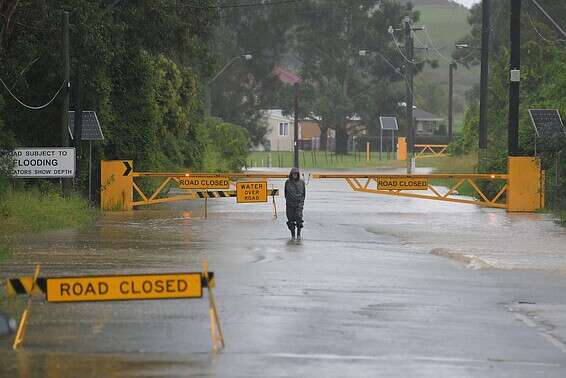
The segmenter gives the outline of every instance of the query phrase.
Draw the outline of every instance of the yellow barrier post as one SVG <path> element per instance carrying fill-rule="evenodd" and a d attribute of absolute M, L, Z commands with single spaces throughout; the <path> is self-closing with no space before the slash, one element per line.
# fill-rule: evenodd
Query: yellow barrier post
<path fill-rule="evenodd" d="M 402 161 L 406 161 L 407 159 L 407 145 L 406 138 L 404 137 L 398 137 L 397 154 L 397 160 Z"/>
<path fill-rule="evenodd" d="M 205 260 L 202 264 L 204 277 L 207 284 L 208 291 L 209 307 L 210 325 L 212 344 L 213 351 L 217 351 L 219 348 L 224 348 L 225 346 L 224 338 L 223 333 L 218 315 L 215 299 L 212 289 L 213 285 L 210 280 L 208 268 L 208 262 Z"/>
<path fill-rule="evenodd" d="M 24 340 L 25 336 L 25 332 L 30 311 L 31 311 L 32 295 L 34 288 L 36 282 L 39 276 L 40 268 L 40 264 L 36 264 L 35 270 L 30 290 L 29 295 L 27 306 L 22 315 L 20 321 L 13 345 L 13 350 L 17 350 Z"/>
<path fill-rule="evenodd" d="M 532 212 L 544 208 L 543 173 L 541 169 L 541 163 L 539 158 L 529 157 L 509 157 L 508 162 L 508 178 L 507 211 L 512 212 Z"/>
<path fill-rule="evenodd" d="M 133 178 L 133 162 L 130 160 L 113 160 L 111 161 L 101 161 L 101 209 L 105 211 L 111 211 L 132 210 L 133 194 L 134 185 Z"/>
<path fill-rule="evenodd" d="M 368 142 L 366 142 L 366 162 L 369 162 L 370 160 L 370 143 Z"/>

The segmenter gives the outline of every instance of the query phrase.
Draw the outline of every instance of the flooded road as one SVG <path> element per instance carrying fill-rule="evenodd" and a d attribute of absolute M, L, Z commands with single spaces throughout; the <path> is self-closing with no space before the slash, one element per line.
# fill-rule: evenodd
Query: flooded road
<path fill-rule="evenodd" d="M 125 213 L 104 214 L 91 229 L 58 232 L 22 237 L 15 248 L 16 253 L 0 267 L 0 277 L 31 275 L 36 260 L 42 264 L 42 276 L 199 271 L 201 262 L 206 259 L 216 275 L 216 295 L 227 346 L 221 353 L 211 353 L 207 299 L 183 300 L 50 304 L 35 299 L 25 345 L 18 353 L 11 352 L 9 339 L 0 339 L 0 377 L 114 376 L 269 377 L 330 377 L 420 376 L 427 377 L 563 377 L 566 371 L 566 232 L 544 215 L 520 215 L 465 205 L 355 193 L 341 180 L 310 180 L 307 187 L 304 239 L 301 243 L 290 242 L 285 224 L 283 197 L 276 200 L 280 217 L 274 221 L 271 204 L 236 204 L 233 198 L 209 200 L 209 219 L 202 219 L 202 202 L 184 202 Z M 26 305 L 25 298 L 0 301 L 0 310 L 16 317 Z M 283 182 L 275 180 L 269 183 L 282 190 Z"/>

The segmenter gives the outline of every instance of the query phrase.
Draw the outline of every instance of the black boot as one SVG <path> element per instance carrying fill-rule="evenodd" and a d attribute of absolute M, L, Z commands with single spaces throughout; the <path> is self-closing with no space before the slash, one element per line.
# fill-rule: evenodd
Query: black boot
<path fill-rule="evenodd" d="M 294 227 L 290 229 L 292 238 L 292 240 L 295 240 L 296 236 L 295 232 L 295 228 Z"/>
<path fill-rule="evenodd" d="M 301 240 L 301 229 L 303 228 L 299 227 L 297 229 L 297 238 L 295 239 L 300 240 Z"/>

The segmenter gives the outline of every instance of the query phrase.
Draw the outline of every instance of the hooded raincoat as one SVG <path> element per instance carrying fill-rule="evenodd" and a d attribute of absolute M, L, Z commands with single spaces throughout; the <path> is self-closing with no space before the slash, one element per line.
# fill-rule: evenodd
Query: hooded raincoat
<path fill-rule="evenodd" d="M 288 221 L 287 224 L 292 231 L 296 226 L 299 229 L 303 227 L 303 208 L 306 195 L 306 187 L 304 182 L 300 177 L 299 168 L 292 168 L 289 175 L 289 179 L 285 183 L 286 212 Z"/>

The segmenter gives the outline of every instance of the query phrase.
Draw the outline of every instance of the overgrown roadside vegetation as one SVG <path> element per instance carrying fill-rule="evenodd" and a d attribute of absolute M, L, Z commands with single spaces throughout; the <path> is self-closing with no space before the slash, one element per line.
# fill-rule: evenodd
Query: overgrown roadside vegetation
<path fill-rule="evenodd" d="M 30 190 L 11 192 L 4 192 L 0 201 L 0 262 L 10 256 L 9 246 L 12 238 L 25 233 L 30 233 L 71 228 L 78 228 L 89 224 L 94 221 L 96 212 L 90 206 L 87 201 L 76 195 L 65 199 L 55 192 L 42 193 L 39 189 L 35 188 Z"/>
<path fill-rule="evenodd" d="M 90 223 L 94 219 L 95 211 L 89 206 L 88 202 L 78 196 L 74 196 L 69 198 L 62 198 L 58 193 L 49 193 L 43 194 L 37 189 L 27 191 L 8 193 L 5 200 L 2 203 L 0 222 L 0 234 L 5 235 L 27 232 L 37 232 L 60 229 L 80 227 Z"/>

